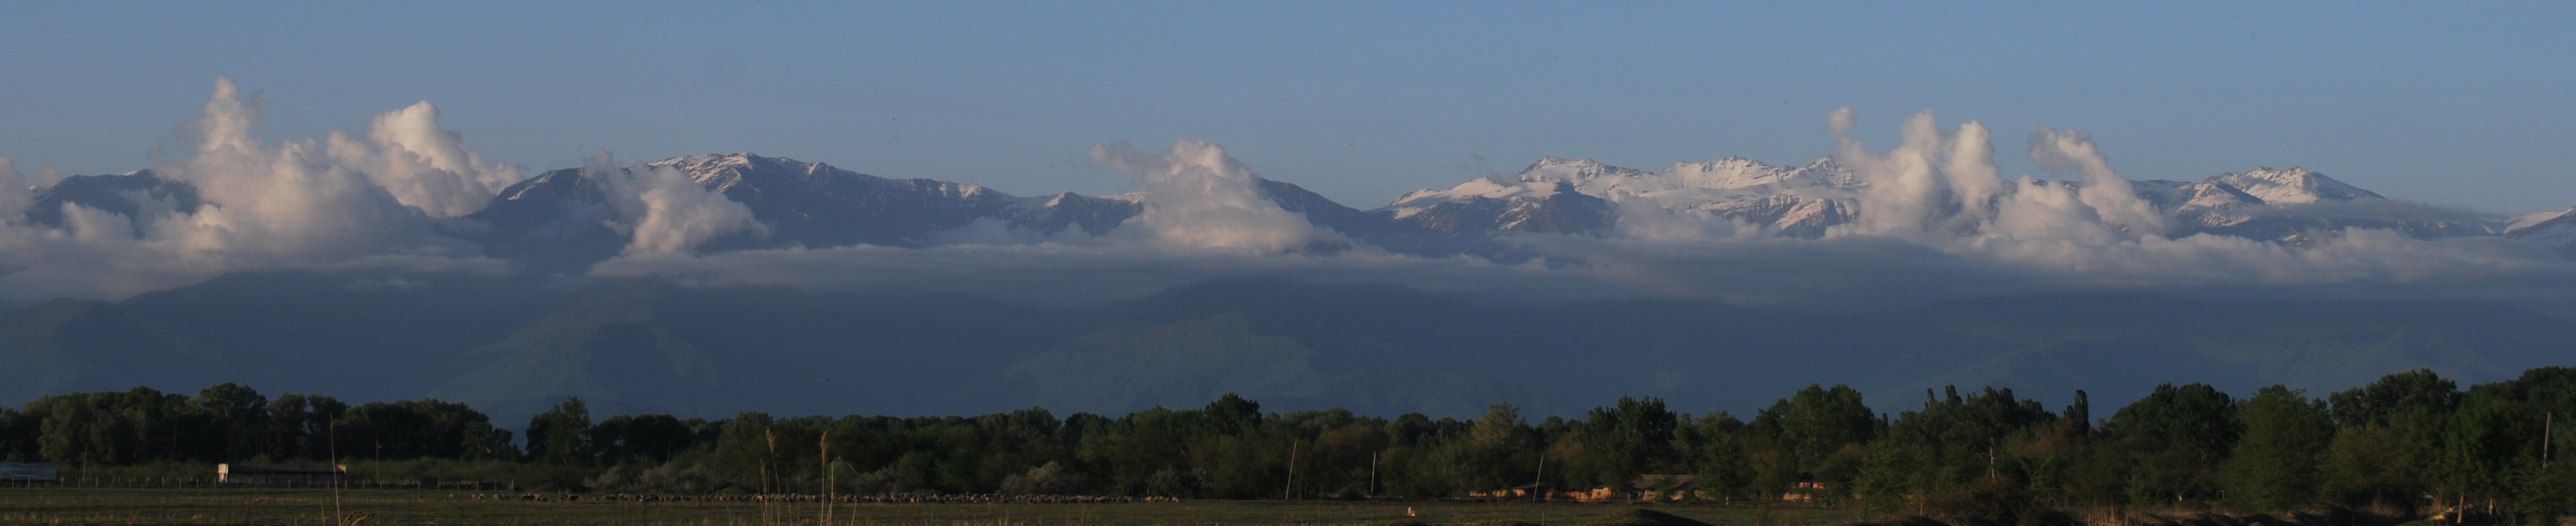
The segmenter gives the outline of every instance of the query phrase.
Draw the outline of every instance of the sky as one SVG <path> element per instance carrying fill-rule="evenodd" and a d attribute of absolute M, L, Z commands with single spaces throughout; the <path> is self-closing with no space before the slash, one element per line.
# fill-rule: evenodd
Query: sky
<path fill-rule="evenodd" d="M 968 181 L 1016 194 L 1124 192 L 1141 180 L 1085 153 L 1096 143 L 1207 140 L 1261 176 L 1296 183 L 1358 208 L 1376 208 L 1407 189 L 1444 187 L 1555 155 L 1641 168 L 1731 156 L 1796 165 L 1837 151 L 1827 114 L 1847 106 L 1858 116 L 1854 137 L 1873 146 L 1896 143 L 1898 121 L 1921 110 L 1995 129 L 2000 171 L 2072 179 L 2031 166 L 2023 131 L 2035 126 L 2086 131 L 2119 173 L 2135 179 L 2194 179 L 2261 166 L 2303 166 L 2396 199 L 2500 214 L 2576 207 L 2576 47 L 2565 40 L 2576 3 L 2031 3 L 997 2 L 11 3 L 0 33 L 0 156 L 73 174 L 126 172 L 187 147 L 174 131 L 196 120 L 217 76 L 264 95 L 265 114 L 252 135 L 272 143 L 365 128 L 371 116 L 428 100 L 481 156 L 535 170 L 584 166 L 603 148 L 625 161 L 738 150 L 817 161 L 876 175 Z"/>

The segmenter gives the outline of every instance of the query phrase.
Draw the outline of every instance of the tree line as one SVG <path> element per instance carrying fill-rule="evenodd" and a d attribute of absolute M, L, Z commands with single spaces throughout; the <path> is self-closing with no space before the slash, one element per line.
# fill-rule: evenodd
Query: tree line
<path fill-rule="evenodd" d="M 510 465 L 525 484 L 631 492 L 912 492 L 1135 495 L 1217 498 L 1441 498 L 1520 487 L 1630 490 L 1639 479 L 1669 484 L 1691 474 L 1697 499 L 1773 502 L 1791 495 L 1894 512 L 2012 517 L 2066 507 L 2223 505 L 2289 511 L 2317 504 L 2373 506 L 2403 514 L 2451 508 L 2529 517 L 2552 517 L 2570 504 L 2576 469 L 2556 458 L 2558 416 L 2576 412 L 2576 369 L 2549 367 L 2466 389 L 2428 370 L 2399 373 L 2319 398 L 2278 385 L 2239 398 L 2203 384 L 2161 385 L 2143 398 L 2099 418 L 2081 390 L 2056 410 L 2003 389 L 1927 391 L 1919 407 L 1888 414 L 1873 411 L 1851 387 L 1808 386 L 1743 419 L 1727 413 L 1678 414 L 1659 399 L 1626 397 L 1576 416 L 1532 420 L 1504 403 L 1473 419 L 1363 416 L 1344 410 L 1263 412 L 1257 402 L 1229 394 L 1198 408 L 1153 408 L 1116 417 L 1082 413 L 1059 417 L 1041 408 L 967 417 L 814 416 L 780 417 L 751 412 L 714 420 L 651 414 L 593 417 L 578 397 L 530 419 L 523 443 L 465 404 L 428 400 L 347 404 L 324 395 L 291 394 L 268 398 L 247 387 L 224 383 L 188 396 L 147 389 L 48 396 L 0 413 L 0 458 L 87 466 L 169 462 L 321 462 L 329 459 L 446 460 Z"/>

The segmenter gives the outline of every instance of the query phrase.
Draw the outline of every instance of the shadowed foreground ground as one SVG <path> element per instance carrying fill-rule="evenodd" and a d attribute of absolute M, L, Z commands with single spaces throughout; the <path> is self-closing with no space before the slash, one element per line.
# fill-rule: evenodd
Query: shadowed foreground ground
<path fill-rule="evenodd" d="M 1305 524 L 1328 525 L 1383 525 L 1409 520 L 1425 524 L 1524 523 L 1555 525 L 1579 525 L 1643 506 L 1602 504 L 1214 501 L 1158 503 L 1074 504 L 845 504 L 834 510 L 831 524 L 960 526 Z M 395 490 L 351 490 L 340 493 L 338 514 L 366 525 L 720 525 L 819 524 L 825 511 L 820 504 L 569 502 L 470 500 L 470 492 Z M 0 488 L 0 524 L 199 525 L 264 524 L 335 525 L 331 490 Z M 1753 526 L 1756 511 L 1708 506 L 1656 506 L 1656 510 L 1722 526 Z M 1854 522 L 1851 512 L 1832 510 L 1779 510 L 1773 513 L 1779 526 L 1805 526 Z"/>

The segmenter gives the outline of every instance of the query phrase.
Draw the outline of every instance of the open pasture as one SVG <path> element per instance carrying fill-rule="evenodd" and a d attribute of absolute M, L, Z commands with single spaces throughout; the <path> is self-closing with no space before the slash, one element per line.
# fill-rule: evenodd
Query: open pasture
<path fill-rule="evenodd" d="M 0 524 L 161 525 L 598 525 L 743 526 L 781 524 L 821 524 L 850 525 L 923 526 L 1171 525 L 1376 525 L 1408 520 L 1431 524 L 1465 524 L 1512 521 L 1556 525 L 1578 524 L 1637 505 L 1560 503 L 1269 501 L 1200 500 L 1196 501 L 1084 504 L 843 504 L 830 509 L 819 503 L 695 502 L 619 502 L 587 497 L 579 501 L 548 500 L 474 499 L 471 492 L 404 490 L 346 490 L 335 497 L 329 489 L 148 489 L 0 488 Z M 1694 505 L 1665 505 L 1654 509 L 1723 526 L 1753 526 L 1756 510 Z M 1794 526 L 1852 522 L 1851 511 L 1786 508 L 1772 513 L 1780 526 Z"/>

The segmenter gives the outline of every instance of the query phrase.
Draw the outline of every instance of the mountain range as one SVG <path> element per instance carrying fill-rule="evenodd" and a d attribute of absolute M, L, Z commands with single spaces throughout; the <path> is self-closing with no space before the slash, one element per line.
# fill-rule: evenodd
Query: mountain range
<path fill-rule="evenodd" d="M 616 223 L 620 174 L 669 169 L 745 208 L 760 228 L 728 233 L 697 247 L 703 253 L 766 249 L 935 246 L 962 229 L 995 227 L 1037 238 L 1110 235 L 1150 206 L 1143 194 L 1014 196 L 972 184 L 872 176 L 817 163 L 736 154 L 677 157 L 626 167 L 551 170 L 506 187 L 479 211 L 437 223 L 441 232 L 522 269 L 521 273 L 405 275 L 399 287 L 361 268 L 246 272 L 118 300 L 56 299 L 0 313 L 0 404 L 14 405 L 44 394 L 148 385 L 181 391 L 228 380 L 274 391 L 319 392 L 358 400 L 433 397 L 467 402 L 510 420 L 576 395 L 603 411 L 931 414 L 1042 406 L 1061 411 L 1119 412 L 1158 405 L 1189 406 L 1235 391 L 1282 409 L 1344 407 L 1363 412 L 1474 415 L 1488 402 L 1515 402 L 1544 414 L 1565 414 L 1624 395 L 1658 395 L 1685 407 L 1745 411 L 1811 382 L 1854 384 L 1882 403 L 1945 384 L 2010 386 L 2045 398 L 2090 388 L 2097 400 L 2124 400 L 2165 381 L 2207 381 L 2239 393 L 2276 382 L 2323 391 L 2423 367 L 2472 380 L 2500 378 L 2530 366 L 2561 364 L 2576 322 L 2510 305 L 2472 302 L 2216 303 L 2143 294 L 2000 297 L 1861 311 L 1773 309 L 1676 298 L 1499 304 L 1390 284 L 1321 284 L 1255 279 L 1202 282 L 1107 305 L 1045 308 L 971 296 L 871 294 L 754 286 L 701 286 L 659 278 L 587 278 L 583 269 L 621 254 L 631 239 Z M 1693 214 L 1727 219 L 1763 237 L 1820 238 L 1859 219 L 1868 181 L 1830 158 L 1792 167 L 1732 158 L 1645 171 L 1549 156 L 1518 172 L 1408 193 L 1377 209 L 1351 208 L 1287 182 L 1255 179 L 1260 196 L 1338 237 L 1299 250 L 1375 249 L 1424 257 L 1471 256 L 1509 263 L 1533 258 L 1514 236 L 1618 237 L 1630 213 Z M 2519 240 L 2576 258 L 2576 209 L 2508 217 L 2426 211 L 2308 170 L 2261 168 L 2194 181 L 2136 181 L 2135 191 L 2176 227 L 2166 236 L 2225 235 L 2301 246 L 2344 228 L 2386 229 L 2421 238 L 2488 236 Z M 127 216 L 202 207 L 196 188 L 144 172 L 71 177 L 38 189 L 26 222 L 59 226 L 67 203 Z"/>
<path fill-rule="evenodd" d="M 1346 206 L 1290 183 L 1257 178 L 1262 196 L 1317 226 L 1390 252 L 1433 257 L 1467 254 L 1509 261 L 1527 257 L 1495 236 L 1523 233 L 1611 237 L 1625 209 L 1700 214 L 1741 221 L 1768 236 L 1814 239 L 1856 219 L 1869 183 L 1829 157 L 1801 166 L 1772 165 L 1741 158 L 1679 163 L 1654 172 L 1606 165 L 1590 160 L 1545 157 L 1514 175 L 1476 178 L 1446 189 L 1409 191 L 1386 206 L 1365 210 Z M 671 168 L 748 209 L 764 230 L 735 234 L 700 247 L 705 251 L 853 246 L 919 247 L 937 243 L 941 234 L 985 221 L 1038 236 L 1107 234 L 1144 210 L 1140 194 L 1015 196 L 976 185 L 925 179 L 888 179 L 817 163 L 739 153 L 666 158 L 619 170 Z M 2386 229 L 2421 238 L 2502 236 L 2576 256 L 2576 208 L 2505 218 L 2406 205 L 2307 169 L 2266 167 L 2193 181 L 2138 180 L 2134 190 L 2177 226 L 2170 238 L 2204 233 L 2304 245 L 2324 233 L 2350 228 Z M 447 229 L 451 236 L 477 243 L 489 255 L 558 270 L 573 270 L 617 255 L 629 238 L 606 221 L 614 212 L 602 169 L 574 168 L 549 171 L 509 186 L 478 211 Z M 184 211 L 198 206 L 194 188 L 140 171 L 124 175 L 76 176 L 38 190 L 28 221 L 60 226 L 62 204 L 71 203 L 130 216 L 143 207 L 174 206 Z"/>

